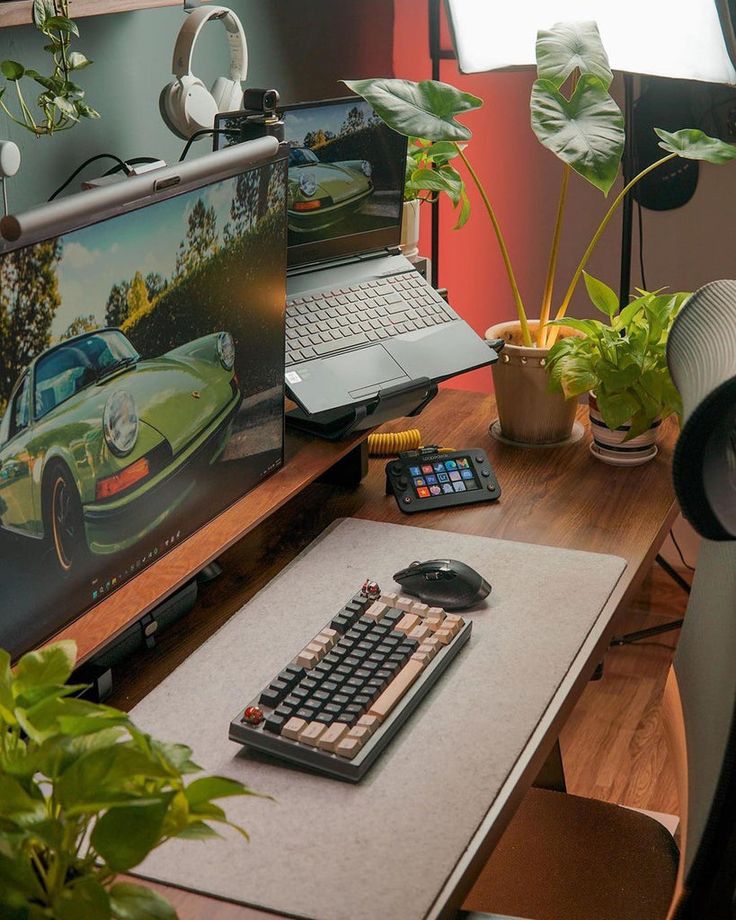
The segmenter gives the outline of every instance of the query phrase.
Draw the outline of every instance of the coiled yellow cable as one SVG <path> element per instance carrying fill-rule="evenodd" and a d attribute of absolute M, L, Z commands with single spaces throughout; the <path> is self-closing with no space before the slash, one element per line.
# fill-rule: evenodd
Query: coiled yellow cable
<path fill-rule="evenodd" d="M 373 433 L 368 436 L 368 451 L 370 456 L 391 456 L 409 450 L 421 448 L 421 434 L 419 429 L 411 429 L 393 433 Z"/>

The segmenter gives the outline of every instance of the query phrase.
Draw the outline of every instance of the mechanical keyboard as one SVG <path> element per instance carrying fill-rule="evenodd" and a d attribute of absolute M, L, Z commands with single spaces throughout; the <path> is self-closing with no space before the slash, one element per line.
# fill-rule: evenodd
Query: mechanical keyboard
<path fill-rule="evenodd" d="M 289 365 L 401 334 L 454 320 L 457 316 L 439 294 L 431 288 L 418 273 L 411 271 L 353 285 L 349 287 L 292 298 L 287 301 L 286 316 L 286 364 Z"/>
<path fill-rule="evenodd" d="M 375 582 L 367 582 L 246 708 L 240 710 L 230 724 L 229 739 L 326 774 L 354 782 L 360 780 L 469 638 L 473 623 L 411 598 L 381 593 Z"/>

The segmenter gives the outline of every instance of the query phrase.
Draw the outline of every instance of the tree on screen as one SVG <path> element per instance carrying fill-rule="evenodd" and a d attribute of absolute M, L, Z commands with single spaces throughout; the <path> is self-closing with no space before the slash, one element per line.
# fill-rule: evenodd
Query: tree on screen
<path fill-rule="evenodd" d="M 151 301 L 155 300 L 165 289 L 167 285 L 166 279 L 159 272 L 150 272 L 144 277 L 149 299 Z"/>
<path fill-rule="evenodd" d="M 19 249 L 6 255 L 0 263 L 0 407 L 4 407 L 20 374 L 32 359 L 51 345 L 51 329 L 53 320 L 61 301 L 58 285 L 57 270 L 63 247 L 59 240 L 50 240 Z"/>
<path fill-rule="evenodd" d="M 225 244 L 229 244 L 252 228 L 256 220 L 259 198 L 259 170 L 253 170 L 238 176 L 235 184 L 235 188 L 230 208 L 230 219 L 224 229 Z"/>
<path fill-rule="evenodd" d="M 187 275 L 205 262 L 215 253 L 217 241 L 216 214 L 214 207 L 205 205 L 204 201 L 200 197 L 194 205 L 187 218 L 187 231 L 185 239 L 179 244 L 174 274 L 174 279 L 180 278 Z"/>
<path fill-rule="evenodd" d="M 128 314 L 128 296 L 130 289 L 130 281 L 121 281 L 112 285 L 105 307 L 105 322 L 107 326 L 118 327 L 122 325 Z"/>
<path fill-rule="evenodd" d="M 341 135 L 355 132 L 365 127 L 365 114 L 363 110 L 357 106 L 353 106 L 348 112 L 345 120 L 341 126 L 340 131 Z"/>
<path fill-rule="evenodd" d="M 87 315 L 81 315 L 75 318 L 69 325 L 63 334 L 60 336 L 60 340 L 67 340 L 83 333 L 93 331 L 100 326 L 94 314 Z"/>
<path fill-rule="evenodd" d="M 127 299 L 128 305 L 128 316 L 134 316 L 146 310 L 150 307 L 150 301 L 147 287 L 144 278 L 140 272 L 136 272 L 130 286 Z"/>

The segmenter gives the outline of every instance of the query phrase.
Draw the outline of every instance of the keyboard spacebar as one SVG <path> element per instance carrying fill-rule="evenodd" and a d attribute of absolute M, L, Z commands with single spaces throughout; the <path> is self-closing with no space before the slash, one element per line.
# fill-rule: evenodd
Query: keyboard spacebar
<path fill-rule="evenodd" d="M 355 334 L 313 346 L 316 354 L 321 355 L 363 344 L 369 341 L 365 333 L 357 333 Z"/>

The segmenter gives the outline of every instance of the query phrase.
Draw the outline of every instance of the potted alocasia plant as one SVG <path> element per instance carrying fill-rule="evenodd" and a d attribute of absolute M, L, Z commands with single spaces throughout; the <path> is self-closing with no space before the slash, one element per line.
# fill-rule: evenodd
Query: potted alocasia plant
<path fill-rule="evenodd" d="M 420 209 L 422 204 L 435 201 L 440 194 L 446 194 L 458 214 L 455 229 L 462 227 L 468 220 L 470 213 L 470 205 L 463 178 L 450 161 L 460 155 L 453 143 L 445 141 L 434 142 L 411 137 L 408 144 L 402 224 L 401 248 L 404 255 L 411 260 L 415 260 L 419 253 L 418 247 L 420 230 Z"/>
<path fill-rule="evenodd" d="M 671 293 L 638 291 L 638 296 L 619 312 L 618 296 L 605 284 L 584 272 L 586 289 L 593 305 L 607 318 L 608 322 L 591 319 L 566 319 L 581 335 L 560 339 L 551 349 L 547 363 L 551 389 L 570 400 L 589 392 L 589 408 L 593 440 L 589 449 L 595 457 L 615 465 L 636 465 L 652 459 L 657 453 L 656 441 L 661 422 L 672 414 L 682 412 L 680 397 L 670 376 L 666 356 L 666 344 L 671 326 L 690 294 L 686 292 Z"/>
<path fill-rule="evenodd" d="M 74 667 L 76 650 L 73 642 L 60 642 L 24 655 L 11 670 L 9 653 L 0 649 L 0 916 L 5 920 L 176 920 L 177 914 L 168 902 L 149 888 L 117 878 L 137 866 L 152 850 L 174 837 L 203 840 L 217 835 L 213 823 L 228 824 L 244 835 L 246 831 L 230 823 L 215 799 L 253 794 L 237 780 L 209 775 L 188 780 L 202 770 L 191 761 L 191 750 L 182 745 L 159 742 L 137 729 L 124 712 L 75 697 L 80 687 L 67 684 Z"/>
<path fill-rule="evenodd" d="M 612 73 L 595 22 L 560 23 L 537 34 L 537 77 L 531 92 L 531 126 L 539 141 L 562 161 L 561 185 L 542 302 L 531 319 L 522 295 L 502 229 L 489 196 L 466 151 L 465 144 L 473 137 L 469 128 L 455 117 L 480 107 L 483 100 L 447 84 L 434 81 L 415 82 L 398 79 L 376 79 L 345 81 L 347 86 L 365 98 L 391 128 L 403 134 L 454 144 L 461 162 L 478 191 L 492 225 L 506 271 L 516 312 L 514 320 L 488 329 L 488 338 L 504 338 L 507 344 L 493 371 L 502 435 L 518 443 L 558 443 L 567 439 L 572 429 L 576 408 L 574 400 L 566 401 L 560 393 L 548 393 L 546 366 L 548 355 L 562 328 L 549 322 L 564 318 L 586 265 L 626 193 L 646 175 L 677 156 L 720 164 L 736 158 L 736 148 L 691 128 L 670 133 L 656 128 L 664 155 L 626 183 L 605 212 L 560 298 L 555 293 L 558 257 L 569 181 L 574 173 L 607 196 L 618 176 L 625 138 L 623 117 L 610 92 Z M 563 326 L 563 335 L 576 331 Z"/>

